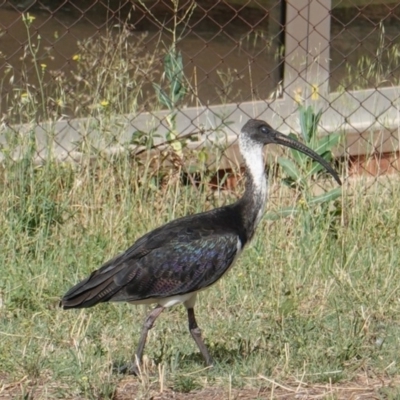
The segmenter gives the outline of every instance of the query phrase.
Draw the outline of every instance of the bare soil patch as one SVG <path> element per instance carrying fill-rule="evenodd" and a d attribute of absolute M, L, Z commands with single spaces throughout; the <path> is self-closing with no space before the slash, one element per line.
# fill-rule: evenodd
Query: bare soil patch
<path fill-rule="evenodd" d="M 247 400 L 254 399 L 299 399 L 303 400 L 310 399 L 358 400 L 369 399 L 380 399 L 393 398 L 400 385 L 400 376 L 392 377 L 369 377 L 368 374 L 358 375 L 353 381 L 334 383 L 308 383 L 303 380 L 294 379 L 287 382 L 279 382 L 261 375 L 255 378 L 248 378 L 254 385 L 257 381 L 258 388 L 253 387 L 241 388 L 217 387 L 213 386 L 184 393 L 178 392 L 167 386 L 163 388 L 159 382 L 147 385 L 135 377 L 128 377 L 121 380 L 113 396 L 114 400 L 148 399 L 155 400 L 175 400 L 200 399 L 204 400 L 237 399 Z M 24 378 L 16 382 L 10 382 L 5 374 L 0 374 L 0 400 L 12 399 L 21 396 L 31 399 L 51 398 L 51 392 L 56 389 L 60 390 L 60 386 L 55 383 L 45 382 L 40 383 L 31 381 Z M 80 400 L 86 397 L 73 397 L 74 400 Z"/>

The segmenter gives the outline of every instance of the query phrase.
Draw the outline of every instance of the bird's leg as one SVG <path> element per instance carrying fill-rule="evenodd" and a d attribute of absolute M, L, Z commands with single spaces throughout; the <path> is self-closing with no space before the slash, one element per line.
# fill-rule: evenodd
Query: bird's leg
<path fill-rule="evenodd" d="M 129 374 L 133 374 L 138 376 L 140 374 L 139 367 L 140 363 L 141 365 L 143 353 L 147 338 L 148 332 L 153 326 L 154 322 L 164 309 L 164 306 L 157 305 L 150 313 L 147 317 L 143 325 L 142 329 L 141 334 L 137 348 L 133 357 L 131 366 L 123 371 L 124 373 L 127 369 Z"/>
<path fill-rule="evenodd" d="M 198 326 L 195 318 L 194 309 L 193 307 L 187 309 L 188 315 L 189 329 L 191 334 L 199 349 L 205 360 L 206 365 L 208 366 L 212 366 L 213 362 L 212 358 L 209 353 L 208 350 L 203 341 L 200 328 Z"/>
<path fill-rule="evenodd" d="M 147 317 L 143 325 L 141 334 L 137 348 L 135 353 L 133 357 L 133 362 L 136 367 L 142 362 L 142 358 L 145 345 L 147 339 L 148 331 L 152 328 L 155 321 L 164 309 L 164 307 L 157 305 L 151 312 Z"/>

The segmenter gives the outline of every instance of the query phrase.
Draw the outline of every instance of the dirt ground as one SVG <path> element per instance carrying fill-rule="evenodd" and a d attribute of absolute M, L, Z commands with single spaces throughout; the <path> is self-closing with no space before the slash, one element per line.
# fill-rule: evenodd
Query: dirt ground
<path fill-rule="evenodd" d="M 158 400 L 173 400 L 201 399 L 205 400 L 238 399 L 248 400 L 253 399 L 281 399 L 285 400 L 294 399 L 302 399 L 300 400 L 313 399 L 358 400 L 365 399 L 388 399 L 387 391 L 394 390 L 400 385 L 400 378 L 395 380 L 391 379 L 375 378 L 371 379 L 366 376 L 359 376 L 352 382 L 332 384 L 314 384 L 310 385 L 301 381 L 295 381 L 287 383 L 276 382 L 260 375 L 257 379 L 259 380 L 261 388 L 257 389 L 252 388 L 236 389 L 224 389 L 211 387 L 197 391 L 186 393 L 178 393 L 166 388 L 161 394 L 159 390 L 150 390 L 147 399 Z M 115 396 L 115 400 L 126 400 L 134 398 L 137 386 L 134 381 L 128 379 L 120 384 Z M 261 386 L 264 380 L 265 385 Z M 395 398 L 389 394 L 390 398 Z"/>
<path fill-rule="evenodd" d="M 290 382 L 277 382 L 260 375 L 256 377 L 259 388 L 246 388 L 238 389 L 232 388 L 210 387 L 185 393 L 179 393 L 167 387 L 162 387 L 158 384 L 146 386 L 136 377 L 127 377 L 120 382 L 113 397 L 114 400 L 146 399 L 151 400 L 186 400 L 190 399 L 199 400 L 217 400 L 226 399 L 233 400 L 240 399 L 244 400 L 257 399 L 280 399 L 284 400 L 295 399 L 305 400 L 312 399 L 347 400 L 382 399 L 396 399 L 400 392 L 400 377 L 369 377 L 365 374 L 357 376 L 353 381 L 328 384 L 309 384 L 300 380 L 294 380 Z M 23 377 L 19 382 L 2 383 L 7 381 L 6 376 L 0 374 L 0 400 L 20 398 L 29 399 L 51 398 L 52 384 L 48 383 L 41 388 L 40 384 L 27 381 Z M 74 397 L 73 400 L 81 400 L 85 397 Z"/>

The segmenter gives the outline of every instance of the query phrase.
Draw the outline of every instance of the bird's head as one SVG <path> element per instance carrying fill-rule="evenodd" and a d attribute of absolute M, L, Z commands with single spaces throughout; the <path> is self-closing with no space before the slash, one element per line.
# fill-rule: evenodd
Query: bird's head
<path fill-rule="evenodd" d="M 292 148 L 305 154 L 322 165 L 334 178 L 341 186 L 341 181 L 337 173 L 327 161 L 311 149 L 302 143 L 294 139 L 282 134 L 274 129 L 267 123 L 261 120 L 250 119 L 243 127 L 241 131 L 242 133 L 242 137 L 254 145 L 277 144 Z"/>

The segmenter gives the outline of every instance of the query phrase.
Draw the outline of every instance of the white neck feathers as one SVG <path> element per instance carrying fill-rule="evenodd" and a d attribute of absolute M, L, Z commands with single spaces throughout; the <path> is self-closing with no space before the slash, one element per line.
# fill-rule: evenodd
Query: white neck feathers
<path fill-rule="evenodd" d="M 248 211 L 247 218 L 253 220 L 254 226 L 253 224 L 254 230 L 260 221 L 263 214 L 267 195 L 267 183 L 265 173 L 265 168 L 263 154 L 263 145 L 252 140 L 242 134 L 239 141 L 240 149 L 243 158 L 247 169 L 247 179 L 252 181 L 246 183 L 247 198 L 251 199 L 252 205 L 252 210 L 253 214 Z"/>
<path fill-rule="evenodd" d="M 239 141 L 240 150 L 243 158 L 246 165 L 249 177 L 253 182 L 253 184 L 257 192 L 263 192 L 264 196 L 266 195 L 266 189 L 267 185 L 266 183 L 265 168 L 263 154 L 263 145 L 259 143 L 255 142 L 241 134 Z"/>

